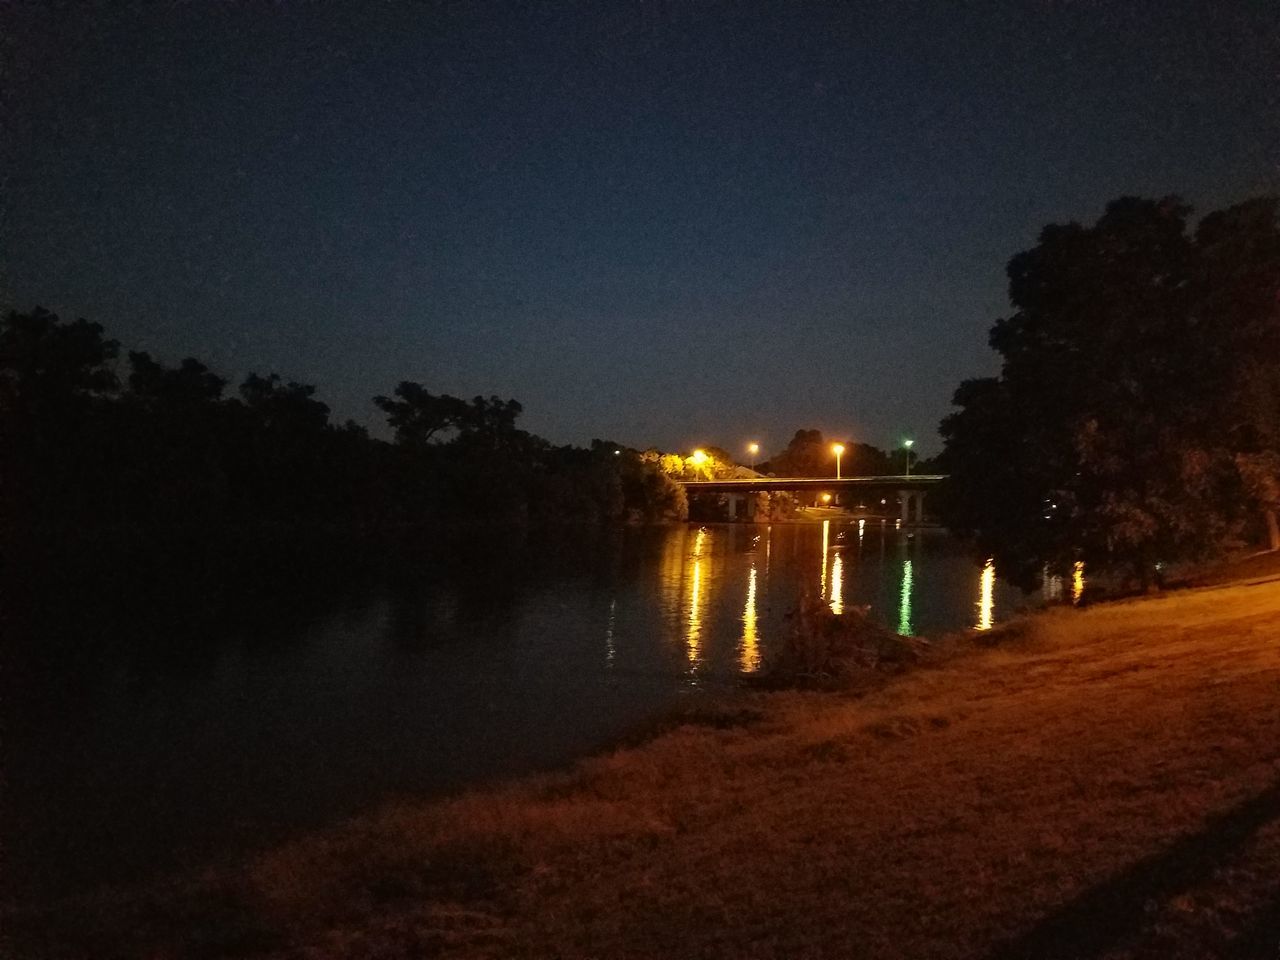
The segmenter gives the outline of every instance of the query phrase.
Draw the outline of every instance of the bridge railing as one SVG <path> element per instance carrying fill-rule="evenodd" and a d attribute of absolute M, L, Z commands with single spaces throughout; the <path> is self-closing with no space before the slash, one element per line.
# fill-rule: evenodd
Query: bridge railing
<path fill-rule="evenodd" d="M 687 487 L 707 488 L 716 487 L 728 488 L 739 487 L 767 487 L 800 489 L 809 487 L 856 486 L 878 486 L 893 487 L 934 485 L 946 479 L 947 475 L 922 474 L 914 475 L 834 477 L 770 477 L 728 478 L 708 480 L 684 480 L 678 481 Z"/>

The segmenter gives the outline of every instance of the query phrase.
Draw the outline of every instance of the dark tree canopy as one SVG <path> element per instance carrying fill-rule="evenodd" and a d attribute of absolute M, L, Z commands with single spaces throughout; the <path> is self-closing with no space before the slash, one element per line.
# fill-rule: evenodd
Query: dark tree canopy
<path fill-rule="evenodd" d="M 825 477 L 835 475 L 836 461 L 833 445 L 837 441 L 825 439 L 821 431 L 816 429 L 801 429 L 796 432 L 786 448 L 762 465 L 765 470 L 778 476 L 807 477 Z M 841 456 L 841 473 L 846 476 L 882 476 L 894 473 L 895 463 L 900 469 L 903 464 L 902 456 L 892 457 L 873 445 L 846 440 L 842 440 L 844 451 Z"/>
<path fill-rule="evenodd" d="M 185 358 L 177 369 L 166 369 L 147 353 L 132 351 L 128 354 L 132 372 L 129 377 L 129 388 L 134 397 L 152 399 L 158 403 L 180 405 L 197 404 L 220 400 L 227 381 L 209 371 L 202 363 L 192 358 Z"/>
<path fill-rule="evenodd" d="M 1013 257 L 1008 266 L 1010 300 L 1015 312 L 993 325 L 990 344 L 1004 359 L 999 377 L 962 383 L 954 397 L 958 411 L 944 420 L 942 466 L 952 477 L 936 502 L 949 526 L 972 537 L 1008 577 L 1027 586 L 1045 565 L 1061 569 L 1080 559 L 1096 570 L 1128 571 L 1144 581 L 1161 565 L 1213 555 L 1237 544 L 1264 513 L 1269 459 L 1276 451 L 1275 432 L 1280 240 L 1274 199 L 1255 200 L 1205 217 L 1194 234 L 1188 230 L 1189 209 L 1177 198 L 1114 200 L 1095 224 L 1046 226 L 1036 247 Z"/>
<path fill-rule="evenodd" d="M 636 454 L 555 446 L 518 428 L 519 402 L 492 396 L 461 400 L 403 381 L 392 397 L 375 398 L 397 435 L 395 445 L 376 440 L 357 424 L 334 425 L 314 386 L 285 380 L 276 373 L 249 373 L 232 398 L 224 396 L 227 381 L 191 357 L 171 369 L 144 352 L 128 353 L 129 373 L 123 391 L 112 366 L 119 345 L 104 337 L 102 327 L 84 320 L 67 323 L 39 307 L 29 314 L 11 313 L 0 324 L 0 486 L 3 529 L 31 531 L 44 539 L 59 530 L 74 538 L 92 529 L 227 530 L 236 527 L 331 529 L 386 535 L 420 525 L 490 518 L 507 520 L 596 521 L 683 515 L 684 491 Z"/>
<path fill-rule="evenodd" d="M 465 401 L 446 394 L 432 395 L 420 384 L 403 380 L 395 389 L 393 398 L 380 395 L 374 398 L 374 402 L 387 416 L 387 422 L 394 429 L 397 442 L 408 445 L 420 445 L 452 439 L 462 428 L 462 424 L 468 414 L 468 407 Z"/>
<path fill-rule="evenodd" d="M 118 354 L 118 342 L 104 338 L 101 325 L 82 319 L 62 324 L 56 315 L 37 306 L 29 315 L 10 311 L 0 332 L 0 401 L 6 410 L 25 410 L 29 412 L 47 403 L 61 404 L 114 390 L 117 385 L 116 377 L 108 365 Z"/>

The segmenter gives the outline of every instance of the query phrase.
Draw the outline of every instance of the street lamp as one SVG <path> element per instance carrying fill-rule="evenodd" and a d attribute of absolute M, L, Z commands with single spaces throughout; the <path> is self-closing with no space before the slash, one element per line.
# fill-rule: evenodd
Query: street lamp
<path fill-rule="evenodd" d="M 752 442 L 748 445 L 747 449 L 752 458 L 751 468 L 754 472 L 756 470 L 757 458 L 759 451 L 759 444 L 755 442 Z"/>
<path fill-rule="evenodd" d="M 843 445 L 839 443 L 834 443 L 832 449 L 836 458 L 836 478 L 840 479 L 841 474 L 840 469 L 841 457 L 845 449 Z"/>
<path fill-rule="evenodd" d="M 905 476 L 910 477 L 910 467 L 911 469 L 910 452 L 914 443 L 914 439 L 906 439 L 902 442 L 905 449 Z"/>
<path fill-rule="evenodd" d="M 696 470 L 701 470 L 707 464 L 709 457 L 707 453 L 701 449 L 695 449 L 689 459 L 694 465 Z"/>

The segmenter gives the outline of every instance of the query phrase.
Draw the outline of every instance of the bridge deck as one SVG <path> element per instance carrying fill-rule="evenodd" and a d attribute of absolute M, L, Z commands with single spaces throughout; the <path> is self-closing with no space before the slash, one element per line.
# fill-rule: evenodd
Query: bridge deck
<path fill-rule="evenodd" d="M 774 490 L 814 490 L 827 491 L 865 489 L 888 489 L 899 490 L 933 486 L 945 479 L 945 475 L 927 475 L 904 476 L 869 476 L 813 478 L 794 478 L 760 477 L 691 481 L 680 481 L 689 492 L 730 492 L 741 493 Z"/>

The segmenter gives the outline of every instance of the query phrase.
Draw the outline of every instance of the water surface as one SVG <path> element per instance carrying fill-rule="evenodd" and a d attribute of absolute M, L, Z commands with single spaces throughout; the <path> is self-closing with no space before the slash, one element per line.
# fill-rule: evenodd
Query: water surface
<path fill-rule="evenodd" d="M 429 562 L 390 564 L 357 583 L 317 589 L 305 567 L 274 575 L 251 600 L 220 598 L 216 616 L 194 603 L 57 620 L 9 638 L 13 663 L 4 708 L 8 755 L 5 826 L 8 881 L 20 894 L 49 893 L 138 878 L 262 846 L 402 794 L 423 795 L 563 762 L 592 749 L 679 703 L 727 689 L 762 666 L 790 627 L 785 617 L 803 591 L 823 597 L 837 610 L 858 606 L 897 633 L 924 634 L 996 623 L 1023 602 L 939 532 L 905 533 L 891 523 L 834 521 L 819 524 L 683 526 L 547 536 L 494 530 L 427 551 Z"/>

